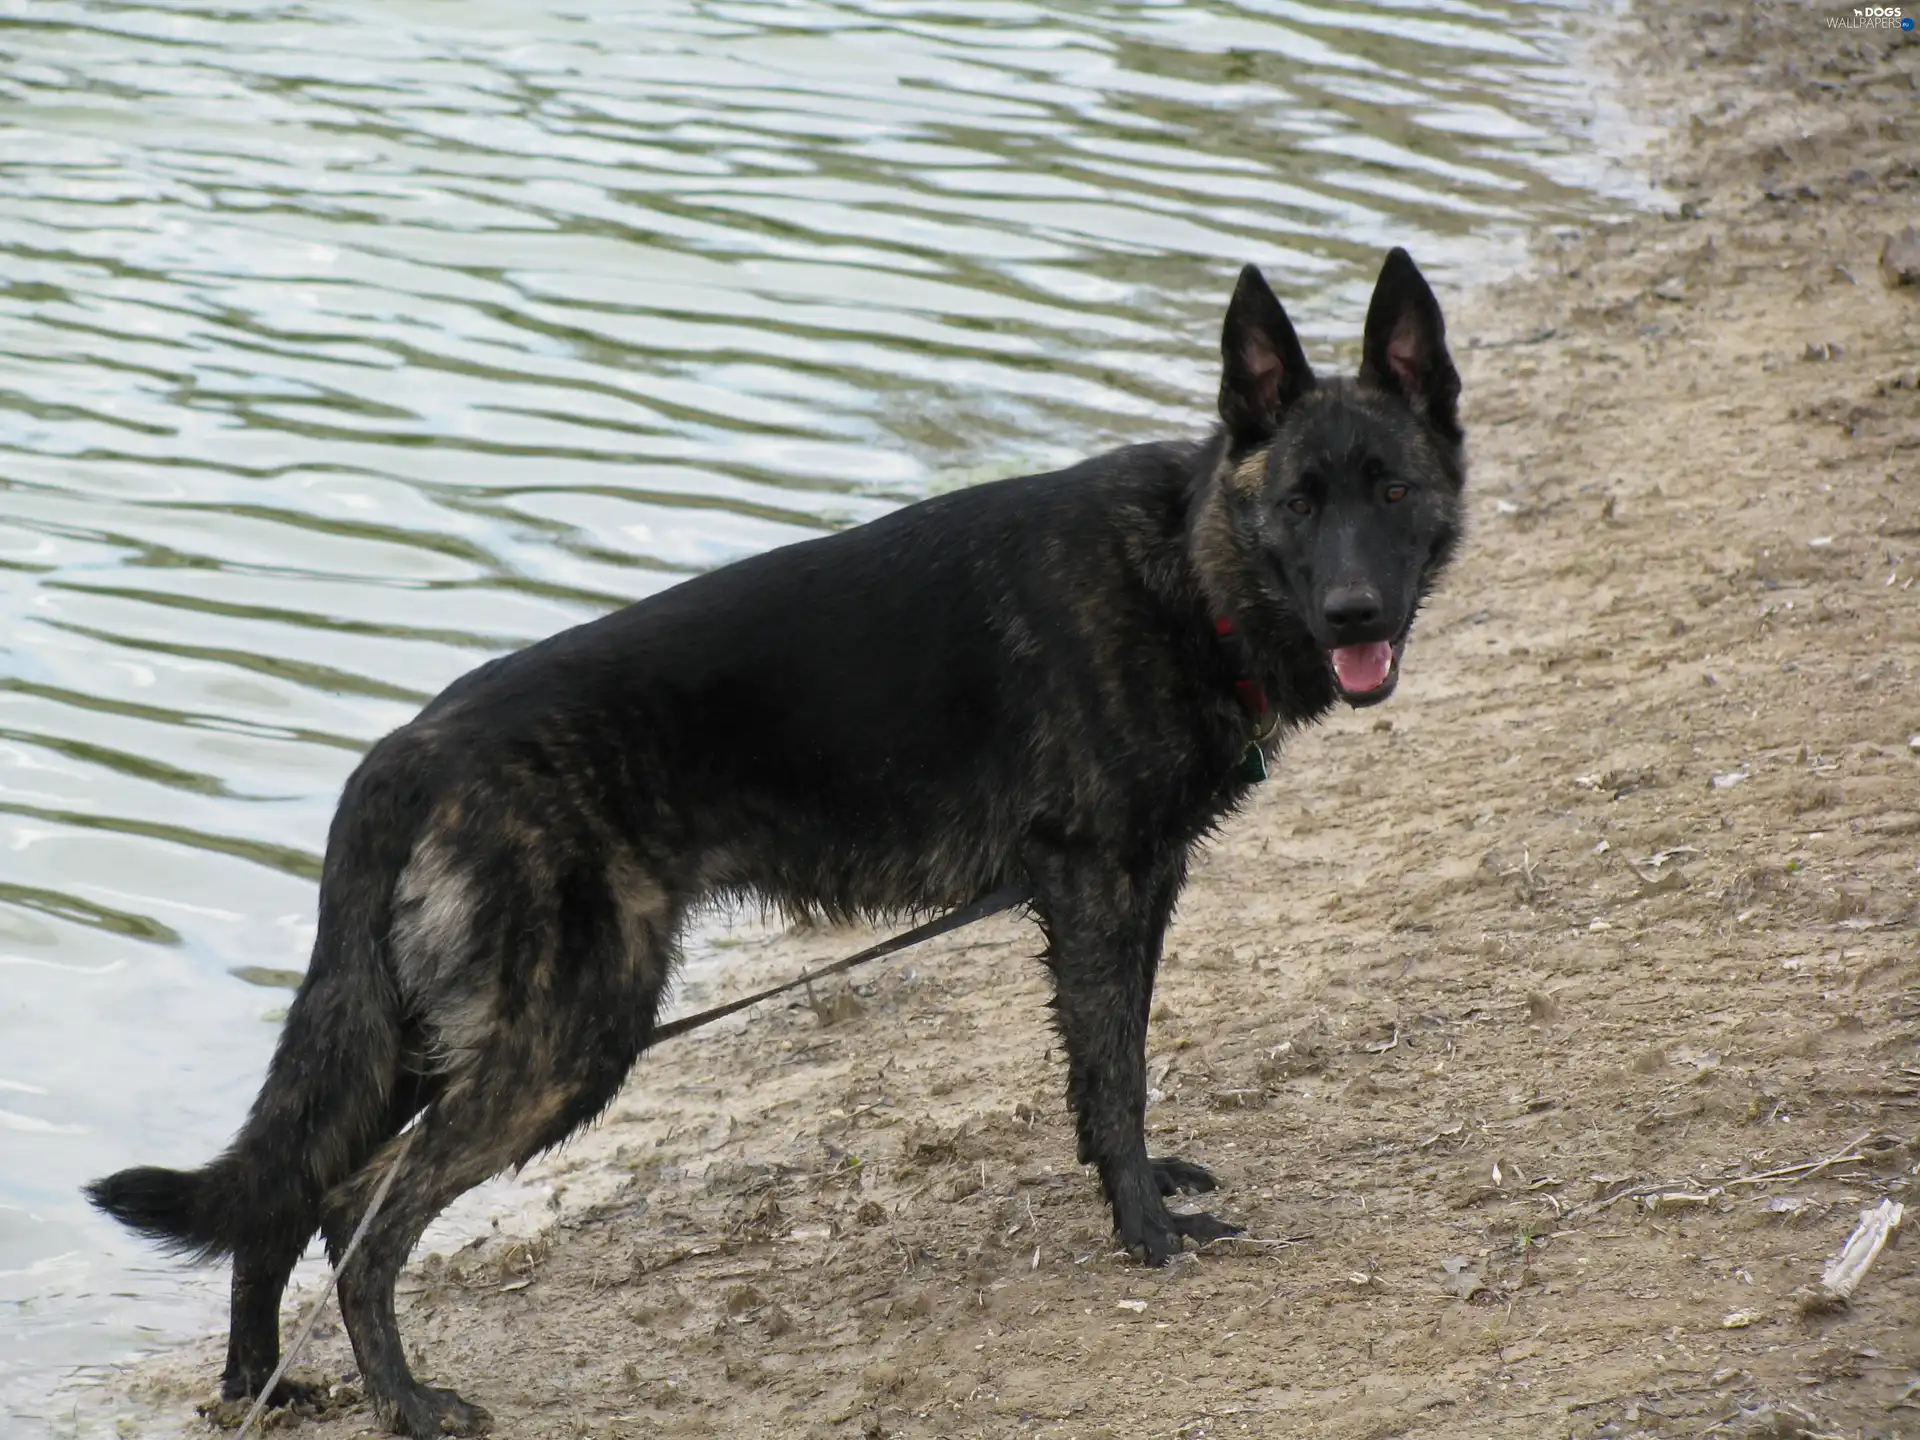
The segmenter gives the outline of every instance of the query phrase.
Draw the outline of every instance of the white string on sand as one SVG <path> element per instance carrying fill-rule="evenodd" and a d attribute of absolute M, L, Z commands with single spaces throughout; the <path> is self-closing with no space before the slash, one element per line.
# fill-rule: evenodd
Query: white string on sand
<path fill-rule="evenodd" d="M 404 1134 L 400 1145 L 381 1180 L 338 1262 L 333 1268 L 302 1326 L 271 1376 L 256 1397 L 239 1430 L 237 1440 L 247 1440 L 276 1389 L 310 1337 L 322 1309 L 334 1291 L 341 1273 L 356 1251 L 371 1223 L 384 1204 L 396 1176 L 419 1130 L 417 1125 Z"/>

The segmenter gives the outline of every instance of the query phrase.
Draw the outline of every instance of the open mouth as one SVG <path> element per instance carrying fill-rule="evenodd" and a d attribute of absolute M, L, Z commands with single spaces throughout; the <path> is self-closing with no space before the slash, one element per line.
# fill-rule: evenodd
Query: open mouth
<path fill-rule="evenodd" d="M 1397 683 L 1403 640 L 1372 642 L 1334 647 L 1326 652 L 1337 690 L 1341 698 L 1354 707 L 1364 707 L 1379 703 L 1391 695 Z"/>

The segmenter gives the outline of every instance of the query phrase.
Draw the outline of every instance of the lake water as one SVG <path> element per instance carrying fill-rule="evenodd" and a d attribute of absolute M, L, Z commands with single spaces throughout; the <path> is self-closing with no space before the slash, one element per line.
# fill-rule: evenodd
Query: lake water
<path fill-rule="evenodd" d="M 83 1208 L 80 1182 L 133 1161 L 197 1165 L 226 1139 L 251 1099 L 310 938 L 321 843 L 337 789 L 363 747 L 482 659 L 749 552 L 868 519 L 924 493 L 1206 423 L 1221 310 L 1240 262 L 1261 261 L 1315 348 L 1353 339 L 1383 247 L 1404 242 L 1445 290 L 1516 266 L 1523 232 L 1640 199 L 1582 53 L 1568 7 L 1508 0 L 830 3 L 370 0 L 145 3 L 0 2 L 0 1425 L 4 1435 L 71 1429 L 53 1387 L 90 1366 L 223 1323 L 224 1276 L 182 1273 Z"/>

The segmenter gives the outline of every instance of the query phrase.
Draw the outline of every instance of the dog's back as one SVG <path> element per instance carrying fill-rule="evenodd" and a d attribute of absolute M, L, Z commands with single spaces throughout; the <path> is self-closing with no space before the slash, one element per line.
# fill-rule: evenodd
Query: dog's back
<path fill-rule="evenodd" d="M 1190 678 L 1160 653 L 1206 642 L 1203 601 L 1178 564 L 1198 446 L 1143 446 L 1058 473 L 1003 481 L 934 499 L 854 530 L 751 557 L 505 658 L 457 682 L 409 728 L 457 771 L 442 784 L 470 804 L 522 807 L 523 823 L 562 825 L 561 811 L 592 812 L 595 832 L 630 848 L 658 881 L 689 896 L 733 890 L 803 910 L 869 914 L 955 904 L 1006 882 L 1023 825 L 1073 805 L 1076 790 L 1109 788 L 1137 797 L 1173 768 L 1139 743 L 1166 724 L 1129 724 L 1126 710 L 1178 719 L 1181 751 L 1192 745 Z"/>

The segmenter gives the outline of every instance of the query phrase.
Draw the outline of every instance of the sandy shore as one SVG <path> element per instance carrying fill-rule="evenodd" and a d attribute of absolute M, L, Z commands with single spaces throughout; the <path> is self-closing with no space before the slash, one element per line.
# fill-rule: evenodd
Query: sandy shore
<path fill-rule="evenodd" d="M 1346 715 L 1293 745 L 1259 800 L 1202 862 L 1174 931 L 1151 1036 L 1154 1144 L 1214 1166 L 1228 1187 L 1215 1206 L 1257 1239 L 1150 1273 L 1115 1255 L 1094 1180 L 1075 1165 L 1031 928 L 997 921 L 893 963 L 821 1008 L 765 1009 L 649 1056 L 605 1124 L 538 1168 L 560 1187 L 546 1226 L 419 1258 L 403 1287 L 402 1324 L 419 1366 L 493 1409 L 502 1436 L 1332 1436 L 1920 1435 L 1920 1248 L 1894 1244 L 1843 1312 L 1803 1315 L 1799 1294 L 1880 1196 L 1920 1203 L 1920 686 L 1920 289 L 1886 287 L 1875 267 L 1884 236 L 1920 219 L 1920 48 L 1897 32 L 1831 31 L 1813 8 L 1644 4 L 1627 41 L 1631 105 L 1674 137 L 1654 162 L 1675 209 L 1543 244 L 1537 273 L 1449 304 L 1475 461 L 1475 540 L 1419 634 L 1389 710 Z M 194 1428 L 219 1370 L 213 1338 L 114 1377 L 130 1434 Z M 755 937 L 736 945 L 722 993 L 742 991 L 863 942 L 843 932 Z M 330 1415 L 289 1421 L 316 1440 L 369 1434 L 373 1417 L 346 1382 Z M 352 1374 L 345 1337 L 329 1318 L 300 1369 L 323 1380 Z"/>

